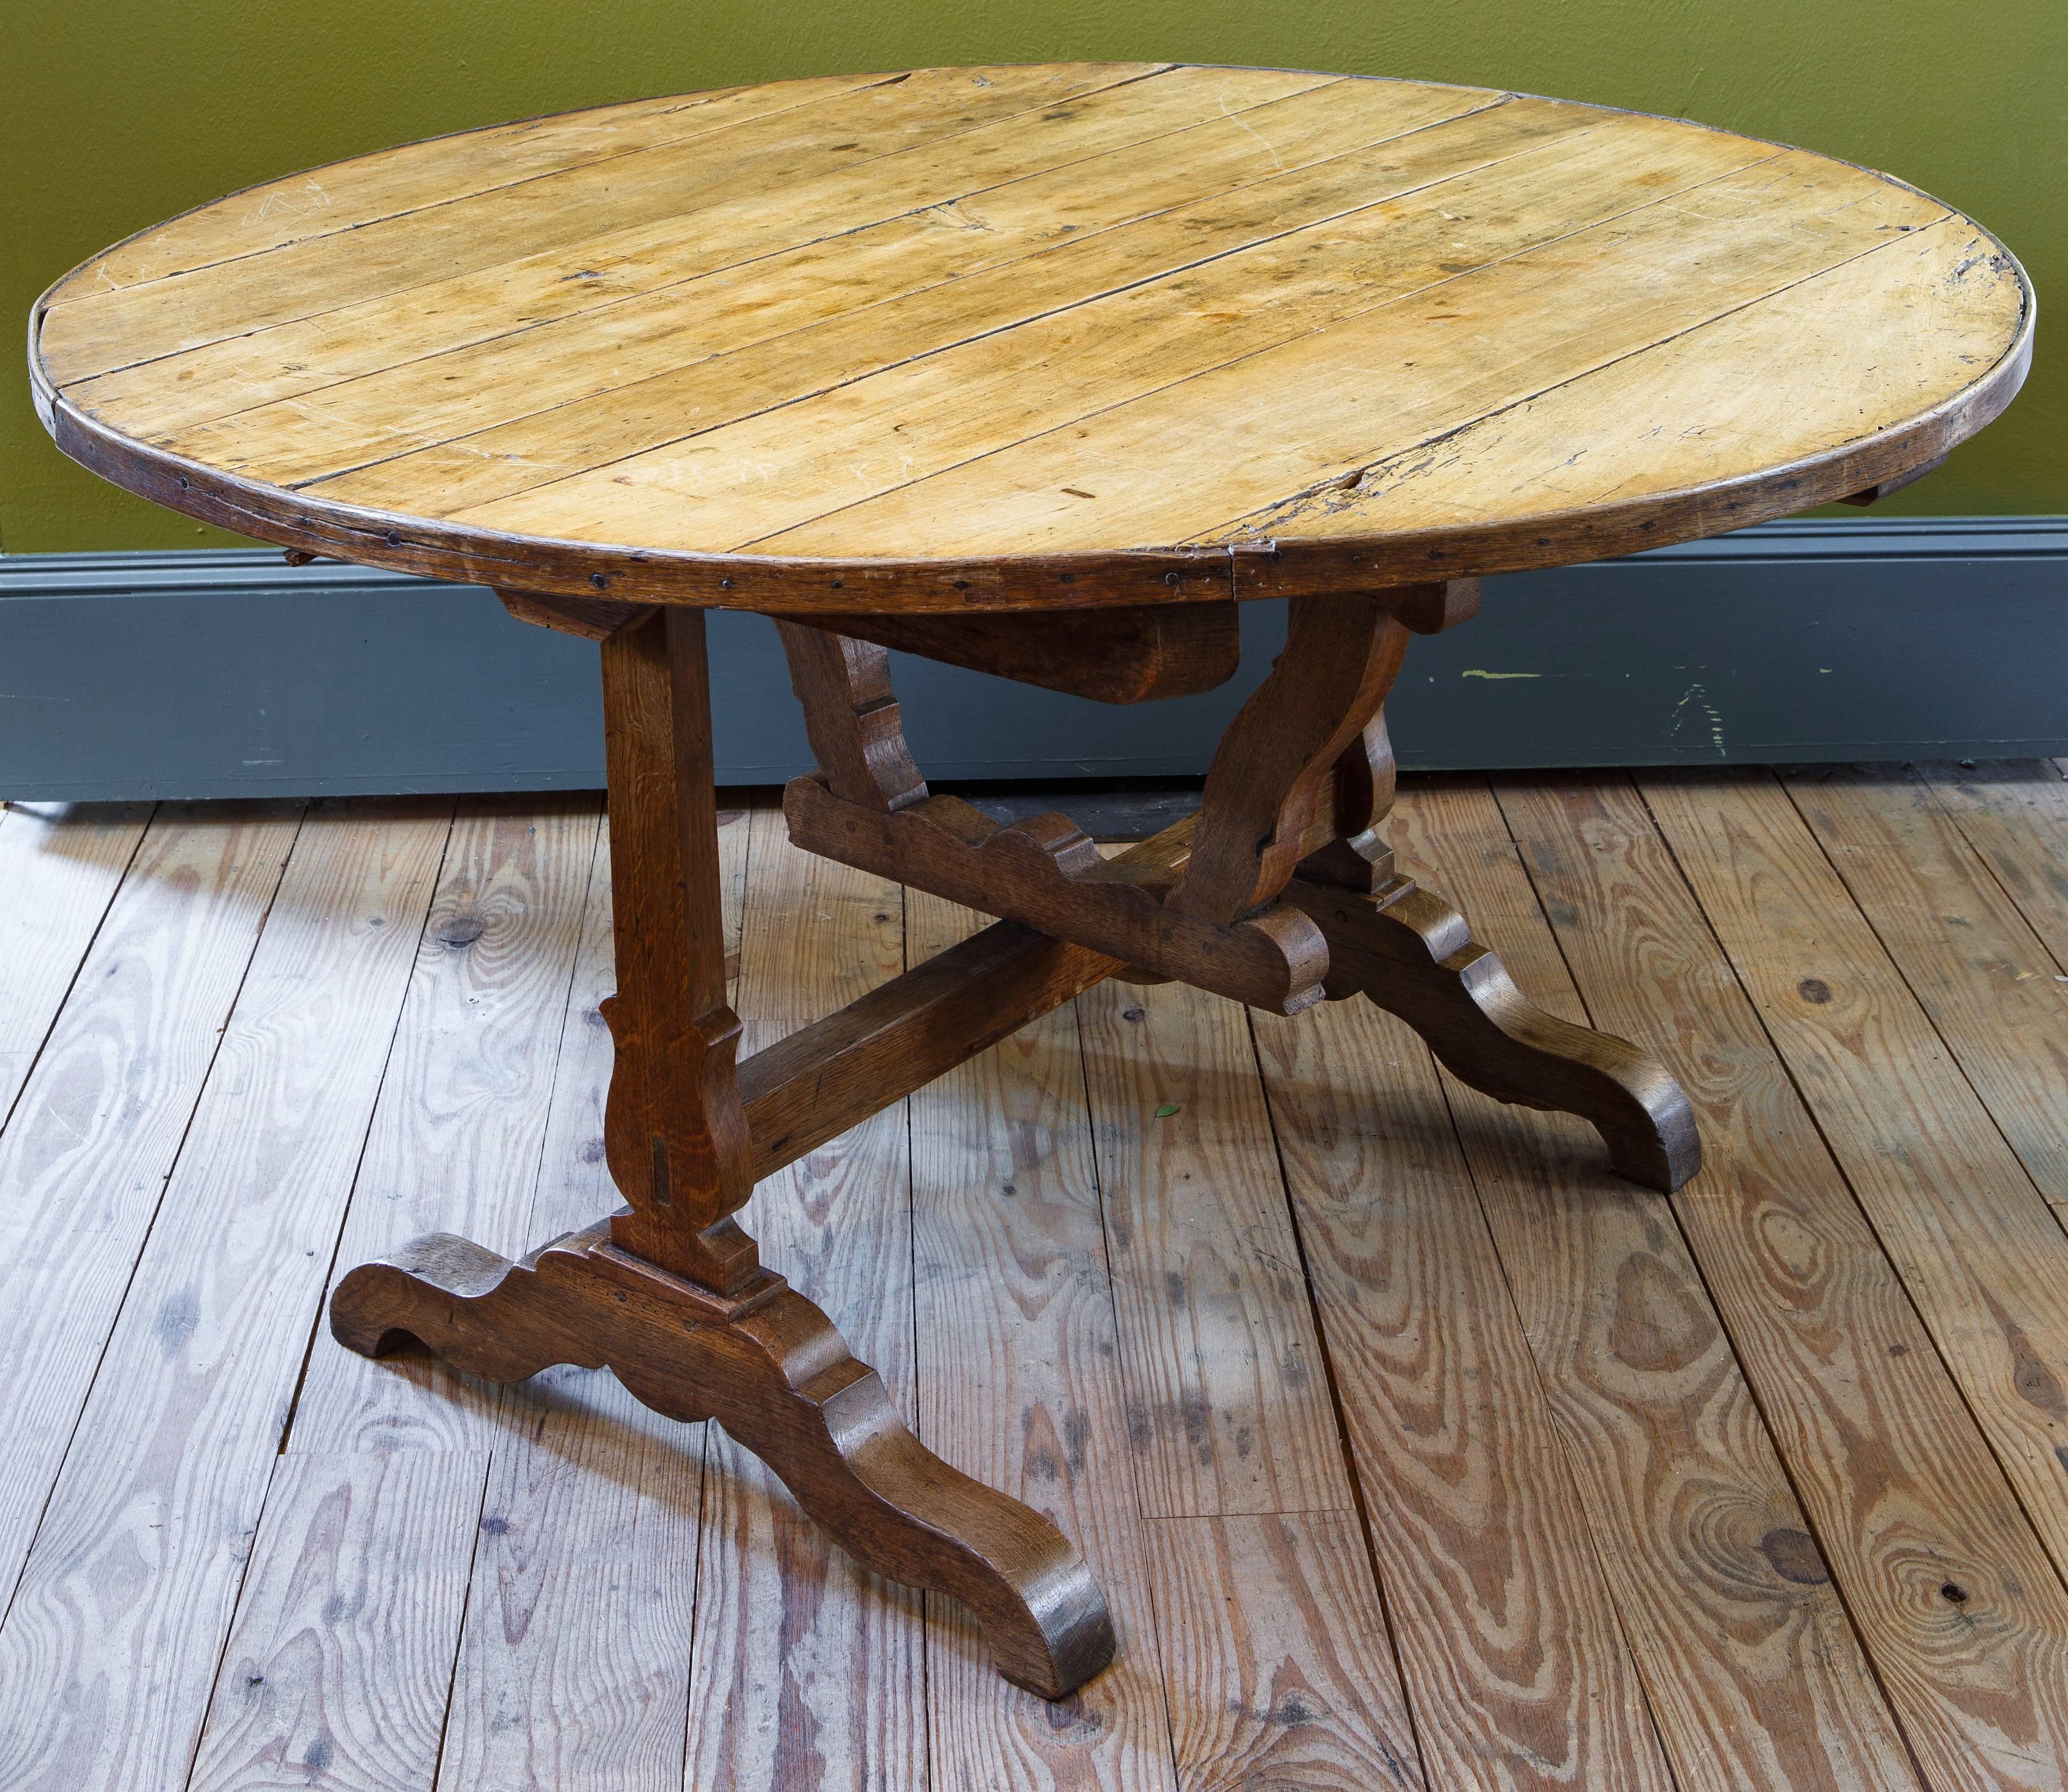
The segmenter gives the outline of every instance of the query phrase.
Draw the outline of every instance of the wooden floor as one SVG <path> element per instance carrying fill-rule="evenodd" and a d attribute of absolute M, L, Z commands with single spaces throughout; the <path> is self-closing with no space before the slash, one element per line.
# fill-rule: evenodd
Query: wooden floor
<path fill-rule="evenodd" d="M 1704 1128 L 1708 1168 L 1671 1200 L 1610 1179 L 1579 1124 L 1492 1104 L 1440 1074 L 1412 1034 L 1362 1002 L 1280 1021 L 1178 988 L 1102 987 L 765 1185 L 745 1215 L 771 1262 L 826 1305 L 942 1455 L 1054 1513 L 1104 1579 L 1122 1639 L 1117 1666 L 1053 1709 L 998 1681 L 960 1611 L 862 1575 L 722 1433 L 648 1416 L 605 1374 L 562 1370 L 506 1390 L 464 1380 L 418 1353 L 372 1365 L 334 1346 L 319 1320 L 342 1269 L 420 1230 L 459 1230 L 510 1253 L 605 1210 L 599 1104 L 609 1063 L 607 861 L 596 798 L 6 812 L 0 850 L 0 1786 L 6 1792 L 843 1788 L 2061 1788 L 2068 1780 L 2068 785 L 2054 764 L 1974 768 L 1419 781 L 1393 828 L 1405 863 L 1462 906 L 1540 1003 L 1651 1045 L 1685 1081 Z M 749 1049 L 883 980 L 972 926 L 949 906 L 794 852 L 768 808 L 724 825 Z"/>

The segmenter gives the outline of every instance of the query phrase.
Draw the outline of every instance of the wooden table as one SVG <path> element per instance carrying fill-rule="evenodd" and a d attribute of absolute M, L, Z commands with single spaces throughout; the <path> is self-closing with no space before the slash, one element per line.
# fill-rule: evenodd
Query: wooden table
<path fill-rule="evenodd" d="M 746 87 L 568 114 L 414 145 L 254 188 L 130 238 L 60 280 L 36 307 L 30 356 L 39 409 L 64 451 L 132 491 L 288 549 L 495 586 L 516 617 L 601 641 L 618 975 L 605 1155 L 627 1208 L 515 1263 L 445 1235 L 346 1275 L 331 1308 L 338 1338 L 371 1354 L 414 1336 L 469 1370 L 508 1380 L 560 1362 L 609 1366 L 644 1402 L 682 1419 L 719 1418 L 864 1565 L 965 1601 L 1011 1680 L 1060 1696 L 1110 1658 L 1113 1634 L 1097 1584 L 1054 1524 L 927 1452 L 820 1311 L 764 1265 L 735 1217 L 758 1181 L 1103 978 L 1179 979 L 1277 1013 L 1362 994 L 1406 1019 L 1462 1080 L 1501 1099 L 1585 1116 L 1624 1176 L 1670 1191 L 1700 1162 L 1686 1098 L 1651 1057 L 1531 1008 L 1455 912 L 1394 868 L 1382 833 L 1393 785 L 1381 707 L 1411 637 L 1469 619 L 1482 573 L 1571 562 L 1704 535 L 1905 483 L 2005 406 L 2028 367 L 2033 306 L 2016 262 L 1979 226 L 1897 181 L 1835 161 L 1678 121 L 1490 91 L 1296 72 L 1138 64 L 936 70 Z M 820 769 L 785 793 L 792 836 L 813 851 L 999 916 L 989 929 L 743 1063 L 725 992 L 702 610 L 719 606 L 776 617 Z M 926 785 L 906 749 L 886 673 L 888 646 L 1115 703 L 1206 690 L 1234 673 L 1241 601 L 1290 598 L 1287 649 L 1223 736 L 1197 816 L 1109 861 L 1060 814 L 1003 827 Z"/>

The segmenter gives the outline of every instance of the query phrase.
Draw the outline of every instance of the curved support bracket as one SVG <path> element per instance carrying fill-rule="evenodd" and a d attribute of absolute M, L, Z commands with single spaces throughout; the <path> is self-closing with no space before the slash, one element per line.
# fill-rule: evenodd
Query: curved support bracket
<path fill-rule="evenodd" d="M 1066 1696 L 1108 1664 L 1116 1645 L 1105 1599 L 1083 1561 L 1043 1515 L 964 1475 L 925 1448 L 904 1423 L 875 1371 L 854 1358 L 822 1311 L 766 1271 L 731 1298 L 715 1295 L 609 1244 L 607 1222 L 553 1242 L 518 1264 L 450 1234 L 418 1238 L 389 1260 L 357 1267 L 341 1281 L 330 1305 L 333 1334 L 348 1348 L 376 1357 L 413 1337 L 464 1370 L 498 1381 L 519 1380 L 557 1362 L 610 1369 L 643 1404 L 681 1421 L 714 1419 L 776 1472 L 808 1513 L 872 1572 L 958 1599 L 975 1614 L 1004 1676 L 1047 1699 Z"/>
<path fill-rule="evenodd" d="M 1402 877 L 1374 896 L 1298 880 L 1287 886 L 1285 898 L 1318 922 L 1332 955 L 1327 994 L 1337 1000 L 1360 992 L 1409 1023 L 1459 1080 L 1503 1102 L 1577 1114 L 1593 1124 L 1608 1148 L 1612 1167 L 1627 1179 L 1670 1194 L 1700 1170 L 1700 1134 L 1685 1092 L 1662 1064 L 1626 1041 L 1572 1024 L 1528 1002 L 1492 952 L 1475 942 L 1461 914 Z"/>

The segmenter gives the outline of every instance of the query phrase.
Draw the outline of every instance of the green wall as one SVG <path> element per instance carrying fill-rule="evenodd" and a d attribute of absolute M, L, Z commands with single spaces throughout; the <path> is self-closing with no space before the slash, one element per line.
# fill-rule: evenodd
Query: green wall
<path fill-rule="evenodd" d="M 8 314 L 22 320 L 38 291 L 95 250 L 181 210 L 263 178 L 414 138 L 548 111 L 734 82 L 922 65 L 1077 59 L 1179 59 L 1339 70 L 1507 87 L 1691 117 L 1835 154 L 1897 173 L 1975 216 L 2007 240 L 2043 293 L 2067 291 L 2068 2 L 2053 0 L 1020 0 L 986 6 L 962 0 L 809 7 L 729 0 L 691 6 L 657 0 L 70 0 L 17 10 L 0 101 L 0 233 Z M 0 550 L 9 553 L 222 544 L 230 540 L 104 485 L 56 454 L 33 417 L 18 361 L 7 373 L 0 449 Z M 2068 356 L 2042 333 L 2033 374 L 2013 409 L 1936 474 L 1875 514 L 2068 513 Z"/>

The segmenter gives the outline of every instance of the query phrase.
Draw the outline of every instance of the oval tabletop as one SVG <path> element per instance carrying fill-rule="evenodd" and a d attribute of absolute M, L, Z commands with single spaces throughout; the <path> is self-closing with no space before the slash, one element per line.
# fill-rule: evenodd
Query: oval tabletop
<path fill-rule="evenodd" d="M 1309 73 L 1146 64 L 1006 67 L 800 80 L 632 103 L 420 142 L 250 189 L 128 239 L 61 280 L 38 306 L 31 354 L 40 408 L 62 448 L 120 484 L 238 531 L 315 552 L 501 585 L 769 609 L 1084 605 L 1353 587 L 1570 561 L 1734 528 L 1890 482 L 1940 454 L 2004 408 L 2029 363 L 2033 303 L 2017 264 L 1976 224 L 1899 181 L 1843 162 L 1682 121 L 1488 90 Z"/>

